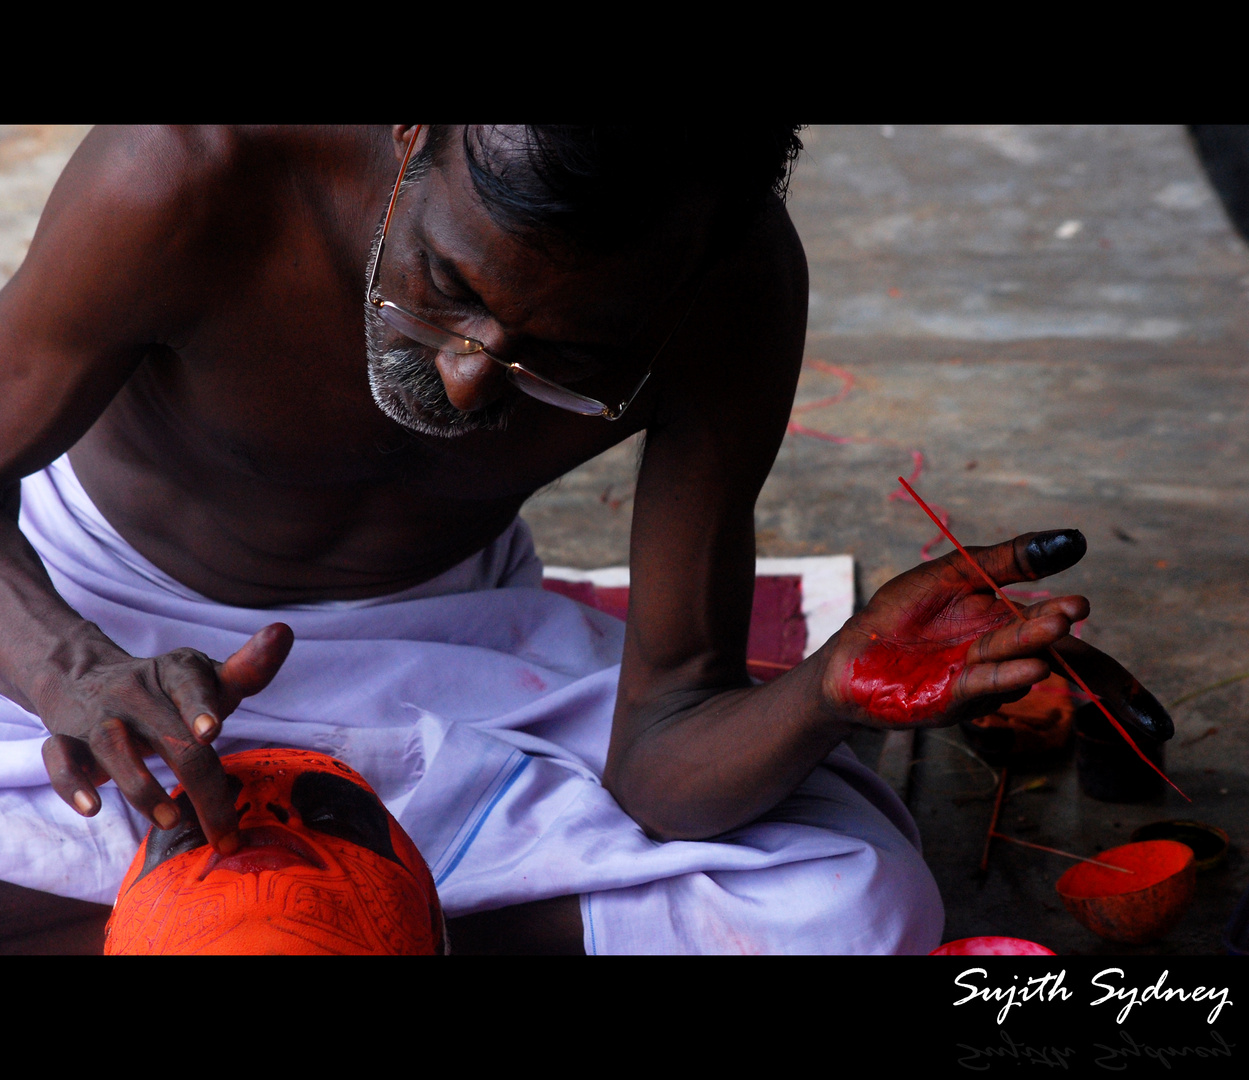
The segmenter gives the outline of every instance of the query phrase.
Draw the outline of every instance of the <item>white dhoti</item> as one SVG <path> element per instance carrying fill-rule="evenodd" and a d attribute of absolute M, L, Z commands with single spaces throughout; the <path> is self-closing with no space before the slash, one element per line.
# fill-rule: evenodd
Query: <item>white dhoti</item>
<path fill-rule="evenodd" d="M 101 516 L 63 459 L 23 482 L 21 525 L 65 600 L 133 655 L 151 656 L 188 646 L 223 660 L 266 623 L 284 620 L 295 632 L 293 651 L 272 684 L 232 713 L 215 745 L 220 754 L 261 746 L 290 746 L 325 752 L 346 761 L 366 777 L 424 854 L 449 917 L 552 897 L 579 895 L 588 953 L 927 953 L 940 941 L 944 915 L 936 886 L 920 855 L 917 830 L 900 799 L 845 748 L 833 753 L 793 795 L 761 819 L 708 841 L 651 841 L 601 785 L 623 642 L 623 623 L 541 587 L 541 569 L 525 524 L 519 520 L 489 547 L 430 583 L 378 600 L 257 609 L 222 606 L 180 585 L 134 551 Z M 103 809 L 93 818 L 80 818 L 50 789 L 39 749 L 47 733 L 37 716 L 0 697 L 0 880 L 83 900 L 110 903 L 148 825 L 111 784 L 100 790 Z M 177 781 L 159 761 L 148 763 L 168 789 Z"/>

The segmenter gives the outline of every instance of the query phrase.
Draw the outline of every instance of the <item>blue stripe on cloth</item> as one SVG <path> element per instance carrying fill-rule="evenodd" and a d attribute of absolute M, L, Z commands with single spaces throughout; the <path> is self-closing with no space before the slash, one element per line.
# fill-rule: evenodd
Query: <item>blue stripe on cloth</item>
<path fill-rule="evenodd" d="M 458 851 L 457 842 L 459 837 L 472 830 L 479 809 L 484 802 L 488 802 L 500 778 L 505 777 L 521 752 L 513 749 L 504 758 L 482 789 L 483 793 L 474 802 L 469 810 L 463 817 L 450 839 L 436 857 L 428 861 L 427 865 L 438 880 L 442 880 L 442 873 L 438 868 L 446 863 Z"/>
<path fill-rule="evenodd" d="M 529 755 L 521 754 L 521 760 L 508 776 L 488 804 L 469 834 L 456 852 L 450 863 L 435 880 L 435 887 L 439 887 L 454 870 L 465 855 L 491 813 L 519 776 L 533 759 Z"/>
<path fill-rule="evenodd" d="M 589 955 L 597 955 L 597 945 L 592 908 L 592 894 L 586 894 L 586 909 L 587 921 L 589 925 L 590 939 L 591 945 Z"/>

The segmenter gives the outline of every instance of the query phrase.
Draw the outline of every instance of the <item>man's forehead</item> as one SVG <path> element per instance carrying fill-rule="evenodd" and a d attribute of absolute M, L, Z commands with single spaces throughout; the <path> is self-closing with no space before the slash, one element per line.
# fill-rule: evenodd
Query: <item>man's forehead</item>
<path fill-rule="evenodd" d="M 529 233 L 499 222 L 473 181 L 468 165 L 462 132 L 452 132 L 435 156 L 418 216 L 421 235 L 434 259 L 449 262 L 506 328 L 523 327 L 537 317 L 556 324 L 567 315 L 568 330 L 551 334 L 554 339 L 612 342 L 629 339 L 639 328 L 639 324 L 695 277 L 708 246 L 712 213 L 711 203 L 676 205 L 666 220 L 643 236 L 629 235 L 617 250 L 585 250 L 557 232 Z M 493 152 L 524 156 L 523 128 L 488 127 L 469 130 L 468 137 L 488 140 Z"/>

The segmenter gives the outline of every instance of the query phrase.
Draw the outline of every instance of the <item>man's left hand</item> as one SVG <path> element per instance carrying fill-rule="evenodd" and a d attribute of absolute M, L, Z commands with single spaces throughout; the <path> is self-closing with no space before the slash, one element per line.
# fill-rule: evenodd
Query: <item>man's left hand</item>
<path fill-rule="evenodd" d="M 892 579 L 831 641 L 832 653 L 825 677 L 825 693 L 839 713 L 856 723 L 879 728 L 946 725 L 988 713 L 1025 695 L 1033 685 L 1049 676 L 1048 648 L 1055 647 L 1122 722 L 1157 738 L 1169 738 L 1173 729 L 1167 712 L 1136 680 L 1110 657 L 1068 635 L 1073 624 L 1089 616 L 1089 602 L 1082 596 L 1060 596 L 1024 608 L 1021 622 L 957 551 Z M 998 586 L 1034 580 L 1068 569 L 1084 555 L 1087 543 L 1077 530 L 1025 534 L 993 547 L 967 549 Z"/>

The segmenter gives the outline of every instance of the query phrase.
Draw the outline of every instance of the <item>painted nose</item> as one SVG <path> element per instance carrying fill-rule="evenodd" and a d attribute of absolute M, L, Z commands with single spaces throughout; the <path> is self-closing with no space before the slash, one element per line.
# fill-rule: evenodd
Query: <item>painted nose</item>
<path fill-rule="evenodd" d="M 236 805 L 239 816 L 239 828 L 246 828 L 277 823 L 286 824 L 290 817 L 289 782 L 282 783 L 271 777 L 252 777 L 250 781 L 238 795 Z"/>
<path fill-rule="evenodd" d="M 287 825 L 292 815 L 289 809 L 276 800 L 266 800 L 253 797 L 241 805 L 239 816 L 239 829 L 277 824 Z"/>
<path fill-rule="evenodd" d="M 441 352 L 438 356 L 435 363 L 450 402 L 460 412 L 471 413 L 490 405 L 504 394 L 508 386 L 507 369 L 483 353 L 464 355 Z"/>

